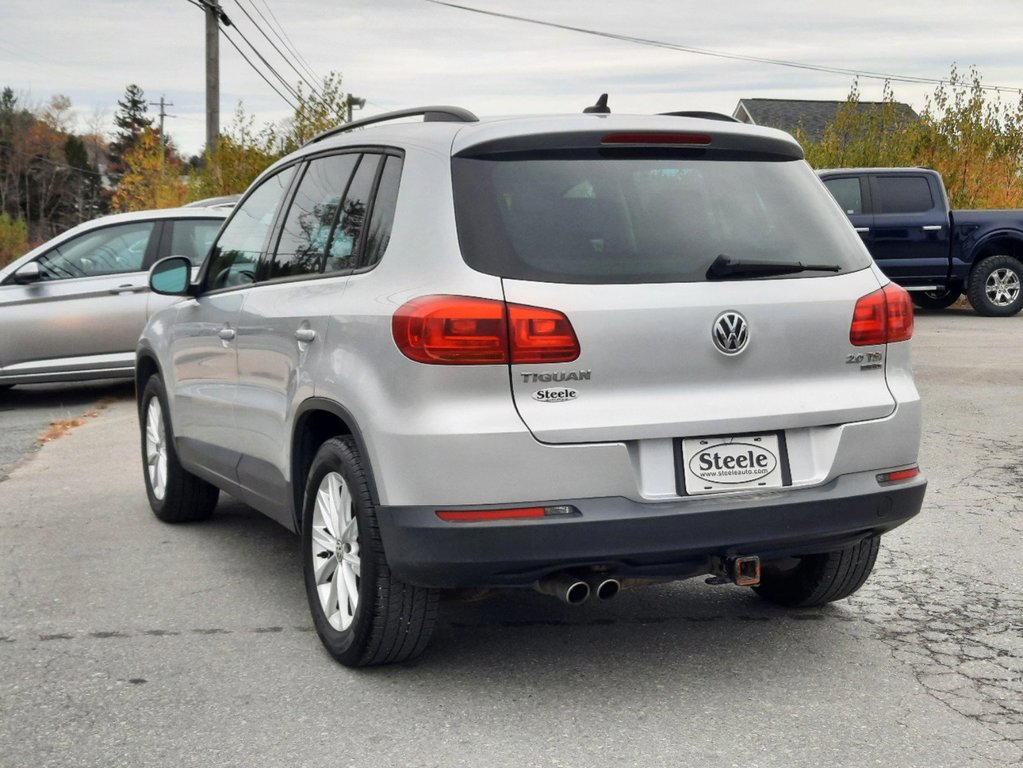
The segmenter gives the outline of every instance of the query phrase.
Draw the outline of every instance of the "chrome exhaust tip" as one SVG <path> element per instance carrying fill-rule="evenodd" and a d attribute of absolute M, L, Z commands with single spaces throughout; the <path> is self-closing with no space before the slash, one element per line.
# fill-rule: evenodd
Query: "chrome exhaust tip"
<path fill-rule="evenodd" d="M 537 581 L 533 586 L 540 594 L 552 595 L 568 605 L 580 605 L 590 598 L 591 588 L 587 582 L 568 574 L 558 574 L 551 577 Z"/>
<path fill-rule="evenodd" d="M 599 600 L 609 600 L 617 596 L 621 589 L 621 583 L 618 579 L 612 578 L 609 578 L 598 581 L 592 591 Z"/>

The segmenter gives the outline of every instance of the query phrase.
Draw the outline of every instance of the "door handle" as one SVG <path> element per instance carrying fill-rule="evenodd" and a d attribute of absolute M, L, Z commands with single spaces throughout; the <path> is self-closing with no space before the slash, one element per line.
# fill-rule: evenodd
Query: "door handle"
<path fill-rule="evenodd" d="M 295 338 L 300 342 L 309 343 L 316 339 L 316 331 L 308 328 L 301 328 L 295 331 Z"/>
<path fill-rule="evenodd" d="M 132 292 L 135 287 L 131 284 L 125 284 L 109 289 L 108 293 L 116 295 L 127 292 Z"/>
<path fill-rule="evenodd" d="M 860 234 L 864 234 L 869 233 L 870 230 L 869 227 L 854 227 L 855 231 Z"/>
<path fill-rule="evenodd" d="M 940 231 L 943 229 L 943 225 L 922 225 L 922 230 L 926 232 L 936 231 Z"/>
<path fill-rule="evenodd" d="M 234 329 L 225 327 L 221 329 L 218 333 L 219 338 L 225 341 L 233 340 L 236 336 L 236 332 Z"/>

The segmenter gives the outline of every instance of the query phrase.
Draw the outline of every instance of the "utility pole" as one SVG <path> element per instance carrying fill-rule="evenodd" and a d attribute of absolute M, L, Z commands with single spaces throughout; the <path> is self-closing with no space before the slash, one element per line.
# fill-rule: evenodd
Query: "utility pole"
<path fill-rule="evenodd" d="M 220 99 L 219 76 L 219 20 L 221 11 L 217 0 L 205 0 L 204 5 L 206 23 L 205 27 L 206 33 L 206 148 L 208 152 L 215 149 L 219 134 L 219 103 Z"/>
<path fill-rule="evenodd" d="M 160 106 L 159 117 L 159 130 L 162 144 L 166 145 L 166 140 L 164 130 L 164 123 L 165 117 L 175 117 L 172 115 L 168 115 L 165 109 L 168 106 L 174 106 L 173 102 L 165 102 L 165 96 L 162 94 L 159 102 L 149 102 L 150 106 Z"/>

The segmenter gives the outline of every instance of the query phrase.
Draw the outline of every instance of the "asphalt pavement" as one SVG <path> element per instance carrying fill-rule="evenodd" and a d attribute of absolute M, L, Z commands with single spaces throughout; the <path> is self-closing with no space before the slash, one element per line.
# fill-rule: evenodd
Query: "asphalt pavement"
<path fill-rule="evenodd" d="M 134 405 L 125 397 L 69 404 L 66 411 L 83 422 L 18 462 L 0 486 L 0 766 L 246 766 L 477 766 L 481 767 L 874 766 L 981 768 L 1023 765 L 1023 501 L 1023 408 L 1023 316 L 1000 321 L 956 310 L 918 316 L 914 358 L 926 416 L 921 464 L 931 483 L 922 515 L 884 538 L 877 569 L 865 588 L 848 600 L 819 609 L 787 611 L 765 604 L 745 589 L 691 581 L 623 592 L 616 600 L 573 608 L 532 592 L 502 592 L 479 601 L 446 599 L 437 633 L 423 658 L 399 666 L 355 671 L 338 666 L 320 648 L 305 606 L 298 541 L 292 534 L 225 496 L 210 522 L 169 527 L 153 519 L 144 498 Z"/>

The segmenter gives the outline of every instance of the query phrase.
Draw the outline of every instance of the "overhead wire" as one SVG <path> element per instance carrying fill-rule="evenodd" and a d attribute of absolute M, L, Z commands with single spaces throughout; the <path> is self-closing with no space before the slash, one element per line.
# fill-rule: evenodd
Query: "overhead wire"
<path fill-rule="evenodd" d="M 322 82 L 322 78 L 313 70 L 294 44 L 270 7 L 267 0 L 260 0 L 273 21 L 273 23 L 269 22 L 255 5 L 254 0 L 249 0 L 250 4 L 257 13 L 267 24 L 270 29 L 301 65 L 314 81 L 318 82 Z"/>
<path fill-rule="evenodd" d="M 296 101 L 300 99 L 298 92 L 284 78 L 276 69 L 249 40 L 241 29 L 232 23 L 218 6 L 212 6 L 208 0 L 186 0 L 191 4 L 201 9 L 205 12 L 212 7 L 218 11 L 216 18 L 219 31 L 228 42 L 256 74 L 284 101 L 293 109 L 298 109 Z M 239 36 L 290 96 L 285 94 L 245 53 L 227 32 L 227 26 L 232 26 Z"/>
<path fill-rule="evenodd" d="M 296 100 L 301 98 L 299 93 L 280 73 L 252 43 L 237 25 L 232 24 L 233 29 L 263 64 L 266 69 L 278 80 L 282 87 L 290 93 Z M 220 26 L 222 32 L 226 35 L 226 25 L 222 24 Z"/>
<path fill-rule="evenodd" d="M 293 109 L 298 110 L 297 105 L 281 92 L 259 68 L 254 65 L 241 49 L 231 38 L 223 27 L 220 28 L 225 38 L 246 62 L 270 87 L 273 90 Z"/>
<path fill-rule="evenodd" d="M 948 79 L 935 78 L 843 68 L 733 53 L 678 44 L 652 39 L 614 33 L 482 9 L 441 0 L 424 0 L 430 3 L 464 11 L 583 34 L 653 47 L 700 55 L 779 66 L 826 73 L 839 74 L 861 78 L 920 84 L 943 85 L 949 83 Z M 997 92 L 1023 93 L 1023 88 L 992 85 L 980 85 L 981 90 Z"/>
<path fill-rule="evenodd" d="M 282 59 L 312 91 L 314 95 L 322 97 L 318 87 L 315 83 L 309 80 L 295 65 L 287 55 L 283 53 L 266 32 L 245 8 L 241 3 L 241 0 L 235 0 L 235 3 L 253 26 L 266 40 Z M 251 3 L 253 10 L 258 11 Z"/>

